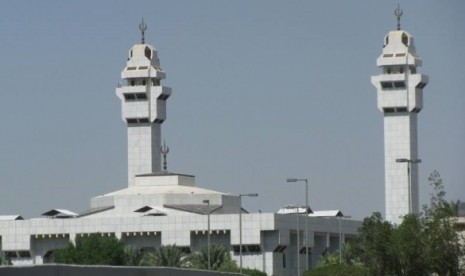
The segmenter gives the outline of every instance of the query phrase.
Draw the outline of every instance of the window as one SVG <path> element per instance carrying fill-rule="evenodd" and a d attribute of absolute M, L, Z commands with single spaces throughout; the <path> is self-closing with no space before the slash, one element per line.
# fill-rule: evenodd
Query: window
<path fill-rule="evenodd" d="M 127 118 L 127 123 L 129 124 L 133 124 L 137 123 L 137 119 L 135 118 Z"/>
<path fill-rule="evenodd" d="M 383 48 L 387 45 L 388 45 L 389 41 L 389 36 L 387 36 L 389 35 L 385 36 Z"/>
<path fill-rule="evenodd" d="M 415 67 L 411 66 L 410 69 L 411 74 L 416 74 L 416 72 L 417 72 Z"/>
<path fill-rule="evenodd" d="M 402 67 L 400 67 L 399 71 L 401 74 L 404 73 L 404 68 Z"/>
<path fill-rule="evenodd" d="M 147 118 L 140 118 L 139 121 L 139 123 L 149 123 L 149 119 Z"/>
<path fill-rule="evenodd" d="M 391 74 L 392 70 L 391 68 L 387 68 L 386 72 L 388 73 L 386 74 Z"/>
<path fill-rule="evenodd" d="M 146 85 L 146 80 L 143 80 L 142 83 L 142 85 Z"/>
<path fill-rule="evenodd" d="M 393 83 L 395 88 L 405 88 L 405 83 L 402 81 L 396 81 Z"/>
<path fill-rule="evenodd" d="M 383 57 L 393 57 L 393 54 L 384 54 Z"/>
<path fill-rule="evenodd" d="M 416 88 L 423 89 L 427 84 L 428 83 L 424 83 L 420 82 L 416 87 Z"/>
<path fill-rule="evenodd" d="M 135 98 L 139 100 L 143 100 L 147 99 L 147 95 L 144 93 L 138 93 L 134 94 Z"/>
<path fill-rule="evenodd" d="M 406 46 L 408 46 L 409 42 L 408 36 L 404 33 L 402 33 L 402 43 Z"/>
<path fill-rule="evenodd" d="M 130 70 L 135 70 L 138 68 L 136 67 L 127 67 L 128 72 Z"/>
<path fill-rule="evenodd" d="M 152 57 L 152 52 L 150 48 L 146 46 L 145 49 L 145 55 L 150 61 Z"/>
<path fill-rule="evenodd" d="M 134 100 L 135 98 L 135 94 L 124 94 L 125 101 L 126 100 Z"/>
<path fill-rule="evenodd" d="M 399 53 L 394 56 L 398 57 L 402 57 L 406 56 L 406 53 Z"/>
<path fill-rule="evenodd" d="M 407 112 L 407 108 L 403 107 L 401 108 L 397 108 L 397 110 L 395 111 L 400 112 Z"/>
<path fill-rule="evenodd" d="M 381 85 L 383 89 L 390 88 L 392 88 L 392 83 L 390 82 L 381 82 Z"/>
<path fill-rule="evenodd" d="M 133 80 L 132 79 L 130 83 L 132 87 L 133 86 L 135 85 L 135 81 Z"/>
<path fill-rule="evenodd" d="M 143 70 L 148 69 L 148 66 L 139 66 L 138 68 L 139 70 Z"/>
<path fill-rule="evenodd" d="M 395 112 L 395 109 L 393 108 L 383 108 L 384 113 L 391 113 Z"/>

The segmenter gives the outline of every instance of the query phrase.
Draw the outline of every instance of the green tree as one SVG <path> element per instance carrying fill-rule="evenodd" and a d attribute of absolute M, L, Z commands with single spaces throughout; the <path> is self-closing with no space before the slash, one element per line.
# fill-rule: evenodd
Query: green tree
<path fill-rule="evenodd" d="M 88 237 L 77 237 L 74 244 L 71 243 L 64 249 L 57 250 L 54 255 L 55 259 L 55 262 L 60 263 L 75 264 L 98 265 L 96 264 L 111 265 L 124 265 L 127 259 L 125 251 L 125 247 L 123 243 L 114 237 L 102 237 L 99 235 L 92 235 Z"/>
<path fill-rule="evenodd" d="M 184 256 L 182 252 L 174 245 L 165 245 L 162 246 L 154 252 L 148 253 L 143 256 L 139 264 L 145 266 L 154 266 L 175 267 L 182 267 L 184 264 Z"/>
<path fill-rule="evenodd" d="M 232 260 L 231 256 L 228 250 L 225 246 L 218 244 L 212 244 L 210 247 L 210 264 L 211 270 L 230 271 L 237 271 L 237 267 L 236 263 Z M 208 247 L 203 247 L 200 251 L 189 256 L 188 260 L 190 267 L 198 269 L 208 269 Z"/>
<path fill-rule="evenodd" d="M 393 227 L 389 222 L 383 221 L 381 214 L 379 212 L 375 212 L 369 217 L 365 218 L 361 226 L 358 231 L 358 236 L 349 241 L 349 246 L 352 252 L 349 255 L 356 256 L 353 262 L 359 262 L 365 265 L 371 275 L 387 275 L 395 273 L 398 266 L 398 260 L 394 254 L 391 246 L 392 242 L 391 239 L 392 237 Z"/>
<path fill-rule="evenodd" d="M 423 206 L 423 214 L 418 215 L 412 214 L 404 216 L 401 225 L 393 225 L 384 221 L 379 213 L 375 213 L 370 217 L 364 219 L 362 226 L 359 230 L 359 235 L 348 242 L 348 246 L 344 250 L 344 259 L 346 264 L 362 263 L 368 270 L 370 275 L 429 275 L 433 274 L 444 275 L 459 275 L 459 258 L 465 254 L 454 227 L 456 211 L 455 203 L 448 203 L 445 199 L 445 192 L 443 183 L 439 173 L 435 170 L 428 179 L 433 189 L 429 206 Z"/>
<path fill-rule="evenodd" d="M 425 215 L 425 230 L 427 233 L 427 252 L 432 273 L 433 271 L 441 275 L 457 275 L 460 273 L 459 268 L 459 259 L 464 253 L 463 246 L 459 243 L 459 238 L 454 228 L 455 219 L 456 212 L 445 199 L 445 191 L 441 176 L 436 170 L 428 178 L 430 184 L 433 188 L 434 192 L 431 196 L 430 206 L 424 206 L 423 208 Z"/>
<path fill-rule="evenodd" d="M 401 224 L 397 227 L 393 229 L 391 240 L 391 250 L 398 265 L 395 270 L 397 275 L 414 276 L 428 275 L 428 268 L 429 264 L 428 257 L 426 253 L 426 237 L 423 223 L 417 214 L 409 214 L 404 217 Z"/>
<path fill-rule="evenodd" d="M 370 275 L 367 269 L 360 265 L 337 264 L 332 264 L 328 265 L 320 266 L 304 272 L 304 276 L 329 276 L 327 275 L 336 276 L 363 276 Z"/>

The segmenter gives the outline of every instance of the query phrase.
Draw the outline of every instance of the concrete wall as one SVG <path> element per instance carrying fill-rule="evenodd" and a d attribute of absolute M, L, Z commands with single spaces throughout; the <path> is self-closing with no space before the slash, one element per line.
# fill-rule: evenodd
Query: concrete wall
<path fill-rule="evenodd" d="M 28 276 L 32 275 L 37 276 L 115 276 L 160 276 L 164 275 L 177 276 L 200 276 L 204 275 L 209 276 L 225 276 L 242 275 L 237 273 L 226 273 L 184 269 L 155 267 L 126 267 L 104 266 L 85 266 L 63 265 L 41 265 L 39 266 L 28 266 L 20 267 L 8 266 L 0 267 L 0 275 L 5 276 Z"/>

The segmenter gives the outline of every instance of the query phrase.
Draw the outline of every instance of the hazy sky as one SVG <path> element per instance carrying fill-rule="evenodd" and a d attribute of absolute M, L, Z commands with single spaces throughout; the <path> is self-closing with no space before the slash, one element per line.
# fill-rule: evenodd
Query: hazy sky
<path fill-rule="evenodd" d="M 286 177 L 307 177 L 310 182 L 310 204 L 313 210 L 338 209 L 355 218 L 361 218 L 375 211 L 384 211 L 383 118 L 376 106 L 376 91 L 370 82 L 370 75 L 379 74 L 375 59 L 381 54 L 383 37 L 397 25 L 393 12 L 399 1 L 111 1 L 6 1 L 0 11 L 0 87 L 1 91 L 0 110 L 2 125 L 0 136 L 0 214 L 21 214 L 27 217 L 35 217 L 52 208 L 64 208 L 79 212 L 89 208 L 89 198 L 127 187 L 126 129 L 121 119 L 121 106 L 115 90 L 131 46 L 141 40 L 138 25 L 143 16 L 147 24 L 146 41 L 156 47 L 167 78 L 163 84 L 173 88 L 161 134 L 171 149 L 168 159 L 168 170 L 195 175 L 197 186 L 235 194 L 259 192 L 259 198 L 244 199 L 244 206 L 251 211 L 275 211 L 284 204 L 304 204 L 304 184 L 285 183 Z M 429 75 L 430 82 L 424 91 L 424 108 L 419 115 L 419 142 L 421 203 L 427 203 L 431 190 L 427 182 L 428 174 L 436 169 L 441 173 L 450 200 L 465 199 L 465 68 L 465 1 L 402 1 L 402 28 L 414 35 L 417 52 L 423 59 L 422 73 Z"/>

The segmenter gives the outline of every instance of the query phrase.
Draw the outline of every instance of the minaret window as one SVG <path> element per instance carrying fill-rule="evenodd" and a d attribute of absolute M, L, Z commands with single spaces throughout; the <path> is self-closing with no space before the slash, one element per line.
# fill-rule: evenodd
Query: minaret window
<path fill-rule="evenodd" d="M 400 74 L 404 73 L 404 68 L 402 67 L 401 66 L 399 70 Z"/>
<path fill-rule="evenodd" d="M 411 66 L 410 69 L 410 73 L 412 74 L 416 74 L 417 72 L 415 67 Z"/>
<path fill-rule="evenodd" d="M 152 57 L 152 52 L 149 47 L 145 47 L 145 55 L 150 61 Z"/>
<path fill-rule="evenodd" d="M 385 37 L 383 49 L 387 44 L 388 46 L 389 40 L 389 36 L 388 35 Z"/>
<path fill-rule="evenodd" d="M 142 83 L 142 85 L 146 85 L 146 80 L 143 80 Z"/>
<path fill-rule="evenodd" d="M 402 33 L 402 42 L 405 46 L 409 46 L 408 45 L 409 40 L 408 42 L 408 36 L 404 33 Z"/>
<path fill-rule="evenodd" d="M 386 70 L 387 74 L 391 74 L 392 73 L 392 69 L 391 68 L 387 68 Z"/>
<path fill-rule="evenodd" d="M 133 80 L 131 80 L 130 85 L 133 86 L 135 85 L 135 81 Z"/>
<path fill-rule="evenodd" d="M 394 87 L 397 88 L 405 88 L 405 83 L 402 81 L 397 81 L 395 82 L 394 83 Z"/>

